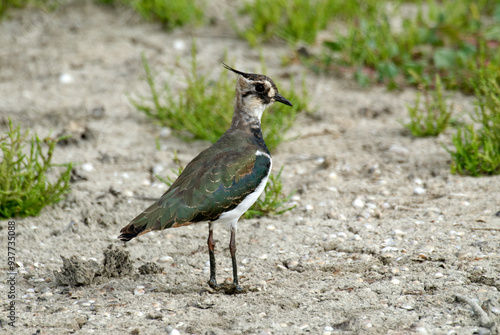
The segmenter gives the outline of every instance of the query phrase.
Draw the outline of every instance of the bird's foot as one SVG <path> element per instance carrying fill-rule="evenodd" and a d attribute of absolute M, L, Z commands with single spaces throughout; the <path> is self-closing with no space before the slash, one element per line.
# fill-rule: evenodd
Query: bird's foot
<path fill-rule="evenodd" d="M 244 293 L 244 291 L 238 284 L 234 285 L 234 284 L 226 288 L 225 293 L 228 294 L 237 294 Z"/>
<path fill-rule="evenodd" d="M 215 279 L 212 278 L 207 282 L 211 288 L 217 291 L 218 290 L 221 288 L 221 285 L 217 283 Z"/>
<path fill-rule="evenodd" d="M 214 281 L 210 280 L 207 282 L 212 289 L 217 292 L 221 291 L 225 294 L 231 295 L 235 294 L 246 293 L 248 290 L 245 288 L 243 288 L 238 285 L 234 285 L 233 283 L 229 283 L 225 282 L 221 284 L 218 284 Z"/>

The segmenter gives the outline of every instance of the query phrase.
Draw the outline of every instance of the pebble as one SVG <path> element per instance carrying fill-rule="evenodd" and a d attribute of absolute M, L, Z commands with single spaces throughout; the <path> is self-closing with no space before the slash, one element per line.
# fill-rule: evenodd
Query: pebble
<path fill-rule="evenodd" d="M 173 43 L 173 48 L 176 50 L 181 51 L 185 50 L 186 46 L 186 44 L 183 40 L 179 39 L 175 39 Z"/>
<path fill-rule="evenodd" d="M 358 209 L 359 209 L 363 208 L 365 204 L 363 200 L 359 198 L 357 198 L 352 202 L 352 206 Z"/>
<path fill-rule="evenodd" d="M 127 197 L 133 197 L 134 194 L 133 191 L 129 190 L 124 190 L 123 193 L 124 196 Z"/>
<path fill-rule="evenodd" d="M 134 290 L 134 295 L 144 295 L 145 293 L 144 287 L 145 289 L 145 287 L 141 285 L 138 285 Z"/>
<path fill-rule="evenodd" d="M 59 77 L 59 79 L 60 83 L 64 84 L 68 84 L 74 82 L 74 79 L 72 75 L 68 73 L 62 73 Z"/>
<path fill-rule="evenodd" d="M 89 172 L 93 171 L 94 169 L 93 165 L 90 163 L 85 163 L 81 165 L 81 167 L 84 171 Z"/>
<path fill-rule="evenodd" d="M 398 285 L 400 284 L 400 280 L 396 278 L 393 278 L 391 281 L 392 284 L 394 285 Z"/>
<path fill-rule="evenodd" d="M 172 131 L 170 128 L 166 127 L 162 127 L 160 130 L 159 136 L 163 138 L 169 137 L 171 135 Z"/>
<path fill-rule="evenodd" d="M 407 148 L 397 145 L 391 145 L 389 149 L 389 151 L 399 155 L 409 156 L 410 152 Z"/>
<path fill-rule="evenodd" d="M 276 230 L 276 227 L 273 225 L 268 225 L 266 228 L 267 230 L 272 231 Z"/>
<path fill-rule="evenodd" d="M 426 190 L 424 188 L 420 187 L 415 187 L 414 190 L 414 194 L 417 195 L 422 195 L 426 193 Z"/>
<path fill-rule="evenodd" d="M 173 258 L 170 256 L 163 256 L 157 260 L 159 261 L 157 262 L 162 263 L 168 263 L 173 261 Z"/>
<path fill-rule="evenodd" d="M 337 236 L 340 238 L 346 239 L 347 238 L 347 234 L 343 232 L 339 232 L 338 234 L 337 232 Z"/>
<path fill-rule="evenodd" d="M 437 279 L 444 277 L 444 275 L 440 272 L 437 273 L 433 276 Z"/>
<path fill-rule="evenodd" d="M 286 262 L 286 267 L 289 269 L 295 269 L 299 264 L 299 262 L 295 260 L 290 260 Z"/>
<path fill-rule="evenodd" d="M 309 204 L 305 206 L 305 210 L 307 211 L 311 211 L 314 210 L 314 206 L 313 206 L 310 204 Z"/>

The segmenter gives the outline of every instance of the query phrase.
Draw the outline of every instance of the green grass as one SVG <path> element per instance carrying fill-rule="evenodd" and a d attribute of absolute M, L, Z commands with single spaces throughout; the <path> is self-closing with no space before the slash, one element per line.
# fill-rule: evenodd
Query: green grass
<path fill-rule="evenodd" d="M 240 15 L 245 15 L 250 17 L 251 22 L 241 30 L 233 22 L 233 26 L 237 33 L 248 41 L 250 45 L 255 46 L 261 43 L 268 42 L 274 39 L 281 39 L 286 41 L 290 44 L 302 43 L 311 44 L 315 42 L 318 33 L 325 28 L 333 19 L 341 17 L 354 17 L 360 11 L 371 11 L 376 3 L 374 0 L 367 0 L 362 2 L 345 0 L 278 0 L 271 1 L 259 0 L 253 1 L 246 1 L 240 11 Z"/>
<path fill-rule="evenodd" d="M 31 138 L 29 150 L 27 154 L 24 149 L 28 132 L 22 133 L 19 124 L 15 129 L 9 119 L 9 130 L 0 139 L 0 146 L 2 153 L 2 159 L 0 163 L 0 218 L 22 217 L 38 215 L 45 206 L 54 204 L 61 200 L 69 189 L 70 175 L 72 168 L 72 164 L 56 165 L 51 163 L 56 144 L 60 139 L 47 138 L 40 140 L 36 135 Z M 64 167 L 56 181 L 51 182 L 48 173 L 58 166 Z M 45 151 L 44 147 L 49 147 Z"/>
<path fill-rule="evenodd" d="M 32 6 L 46 10 L 52 10 L 56 9 L 59 5 L 59 1 L 55 0 L 0 0 L 0 18 L 2 18 L 6 13 L 12 9 L 19 9 Z"/>
<path fill-rule="evenodd" d="M 475 94 L 477 99 L 476 108 L 474 112 L 471 116 L 475 124 L 464 125 L 458 129 L 452 140 L 455 149 L 446 148 L 452 159 L 451 172 L 458 174 L 475 176 L 500 174 L 500 85 L 497 75 L 490 66 L 479 67 L 478 76 L 472 83 L 475 89 Z"/>
<path fill-rule="evenodd" d="M 214 143 L 230 126 L 234 109 L 235 82 L 236 76 L 225 70 L 215 81 L 209 80 L 209 74 L 202 74 L 198 67 L 195 55 L 197 51 L 193 48 L 190 68 L 185 73 L 186 88 L 179 91 L 172 91 L 167 83 L 158 89 L 152 70 L 144 56 L 142 60 L 146 75 L 146 80 L 151 93 L 150 97 L 130 98 L 131 102 L 137 109 L 153 119 L 162 126 L 169 127 L 185 140 L 198 139 L 206 140 Z M 304 84 L 300 95 L 294 88 L 287 90 L 280 89 L 280 93 L 293 103 L 293 107 L 276 104 L 264 113 L 262 120 L 264 138 L 269 149 L 273 151 L 284 139 L 285 133 L 292 125 L 298 112 L 308 109 Z M 192 136 L 187 136 L 186 131 Z"/>
<path fill-rule="evenodd" d="M 166 29 L 170 29 L 183 26 L 190 24 L 195 25 L 202 24 L 204 17 L 204 2 L 200 1 L 172 0 L 120 0 L 124 4 L 131 7 L 143 17 L 148 20 L 160 21 Z M 108 2 L 111 0 L 104 0 Z"/>
<path fill-rule="evenodd" d="M 354 72 L 354 76 L 360 84 L 365 85 L 372 83 L 384 83 L 390 88 L 396 88 L 406 85 L 430 85 L 436 74 L 440 75 L 446 89 L 458 89 L 467 93 L 473 93 L 473 87 L 469 84 L 474 76 L 472 64 L 476 65 L 479 54 L 479 45 L 484 42 L 488 45 L 485 61 L 492 64 L 492 70 L 500 74 L 500 3 L 490 0 L 459 0 L 442 2 L 426 1 L 417 1 L 414 5 L 417 10 L 414 16 L 404 16 L 401 7 L 402 1 L 391 2 L 393 9 L 387 9 L 390 2 L 382 1 L 375 11 L 361 12 L 354 19 L 346 21 L 347 33 L 337 33 L 324 43 L 324 54 L 317 60 L 303 60 L 313 64 L 317 71 L 333 70 L 343 72 L 347 70 Z M 392 17 L 403 17 L 400 29 L 396 29 L 391 23 Z"/>
<path fill-rule="evenodd" d="M 408 106 L 410 121 L 403 126 L 409 130 L 414 137 L 421 137 L 436 136 L 442 133 L 449 125 L 453 109 L 453 103 L 449 107 L 444 96 L 443 87 L 440 76 L 436 75 L 434 86 L 432 89 L 427 88 L 423 90 L 424 98 L 424 103 L 423 107 L 420 106 L 421 96 L 419 92 L 414 106 Z"/>

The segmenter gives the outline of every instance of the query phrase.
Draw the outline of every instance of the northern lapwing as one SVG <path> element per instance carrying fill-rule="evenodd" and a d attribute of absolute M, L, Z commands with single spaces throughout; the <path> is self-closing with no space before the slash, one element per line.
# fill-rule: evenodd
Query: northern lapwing
<path fill-rule="evenodd" d="M 212 288 L 217 289 L 215 256 L 214 251 L 213 227 L 215 223 L 226 223 L 230 228 L 230 239 L 229 248 L 232 260 L 233 274 L 233 284 L 230 291 L 236 293 L 241 291 L 238 281 L 235 238 L 238 221 L 242 214 L 252 206 L 264 190 L 272 167 L 272 159 L 261 132 L 261 118 L 264 110 L 276 101 L 291 106 L 290 102 L 280 94 L 273 80 L 265 75 L 246 73 L 234 69 L 223 63 L 225 68 L 239 75 L 237 80 L 234 112 L 230 128 L 211 146 L 203 151 L 190 162 L 171 186 L 160 198 L 123 228 L 119 237 L 123 241 L 128 241 L 137 236 L 151 231 L 179 227 L 201 222 L 208 222 L 209 231 L 208 240 L 210 267 L 210 278 L 208 283 Z"/>

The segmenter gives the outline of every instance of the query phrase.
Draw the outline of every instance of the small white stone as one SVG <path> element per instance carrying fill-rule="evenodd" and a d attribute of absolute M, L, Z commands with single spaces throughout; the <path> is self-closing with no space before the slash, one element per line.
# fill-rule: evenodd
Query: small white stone
<path fill-rule="evenodd" d="M 393 278 L 391 281 L 392 284 L 394 285 L 398 285 L 400 284 L 400 280 L 396 278 Z"/>
<path fill-rule="evenodd" d="M 129 197 L 133 197 L 134 194 L 133 191 L 129 190 L 124 190 L 123 193 L 124 196 Z"/>
<path fill-rule="evenodd" d="M 167 127 L 163 127 L 160 129 L 160 133 L 159 136 L 163 138 L 166 138 L 170 136 L 172 132 L 173 131 L 169 128 Z"/>
<path fill-rule="evenodd" d="M 359 198 L 357 198 L 352 202 L 352 206 L 359 209 L 363 208 L 365 204 L 363 200 Z"/>
<path fill-rule="evenodd" d="M 413 181 L 414 183 L 418 185 L 422 185 L 423 183 L 423 181 L 419 178 L 415 178 Z"/>
<path fill-rule="evenodd" d="M 174 39 L 173 45 L 174 49 L 180 51 L 184 50 L 186 46 L 184 41 L 180 39 L 176 39 L 175 41 Z"/>
<path fill-rule="evenodd" d="M 314 206 L 313 206 L 309 204 L 305 206 L 305 210 L 307 211 L 311 211 L 314 210 Z"/>
<path fill-rule="evenodd" d="M 345 239 L 347 238 L 347 234 L 343 232 L 339 232 L 338 234 L 337 232 L 337 236 L 340 238 L 344 238 Z"/>
<path fill-rule="evenodd" d="M 439 272 L 437 273 L 433 276 L 437 279 L 444 277 L 445 276 L 441 273 Z"/>
<path fill-rule="evenodd" d="M 421 334 L 428 334 L 428 332 L 425 327 L 420 327 L 422 326 L 415 328 L 416 333 Z"/>
<path fill-rule="evenodd" d="M 332 334 L 332 333 L 334 330 L 334 328 L 330 326 L 325 326 L 323 331 L 323 335 L 328 335 Z"/>
<path fill-rule="evenodd" d="M 241 263 L 243 264 L 247 264 L 251 263 L 251 259 L 246 258 L 242 260 Z"/>
<path fill-rule="evenodd" d="M 410 152 L 407 148 L 397 145 L 392 145 L 389 149 L 389 151 L 399 155 L 409 156 Z"/>
<path fill-rule="evenodd" d="M 161 256 L 163 257 L 159 258 L 158 262 L 161 263 L 168 263 L 173 261 L 173 258 L 170 256 Z"/>
<path fill-rule="evenodd" d="M 138 285 L 134 290 L 134 295 L 144 295 L 145 293 L 144 287 L 145 289 L 145 287 L 141 285 Z"/>
<path fill-rule="evenodd" d="M 258 257 L 259 259 L 264 260 L 268 258 L 268 255 L 267 254 L 263 254 Z"/>
<path fill-rule="evenodd" d="M 72 75 L 68 73 L 62 73 L 59 77 L 59 79 L 60 83 L 64 84 L 68 84 L 74 82 L 74 79 Z"/>
<path fill-rule="evenodd" d="M 338 176 L 337 175 L 335 172 L 331 172 L 328 177 L 333 180 L 336 180 Z"/>
<path fill-rule="evenodd" d="M 92 164 L 90 163 L 85 163 L 81 165 L 82 169 L 87 172 L 90 172 L 94 170 L 94 168 Z"/>
<path fill-rule="evenodd" d="M 273 225 L 269 225 L 265 228 L 268 230 L 272 231 L 276 230 L 276 227 Z"/>
<path fill-rule="evenodd" d="M 426 190 L 424 188 L 420 187 L 415 187 L 414 190 L 414 194 L 417 195 L 422 195 L 426 193 Z"/>

